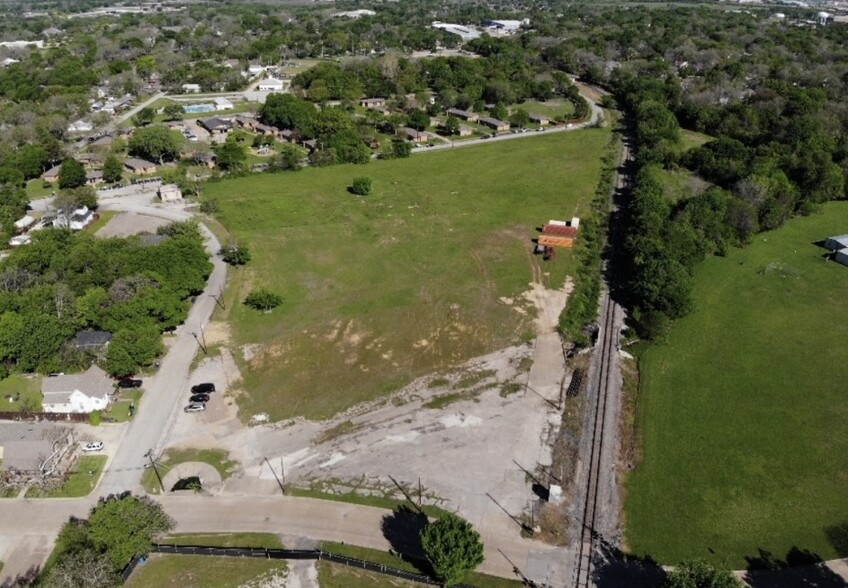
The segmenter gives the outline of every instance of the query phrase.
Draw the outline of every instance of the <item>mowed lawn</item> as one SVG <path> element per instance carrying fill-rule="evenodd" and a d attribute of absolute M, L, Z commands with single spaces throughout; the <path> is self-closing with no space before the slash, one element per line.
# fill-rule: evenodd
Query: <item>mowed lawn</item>
<path fill-rule="evenodd" d="M 218 201 L 218 218 L 237 241 L 249 245 L 254 258 L 246 268 L 232 273 L 226 301 L 236 345 L 258 344 L 243 369 L 247 394 L 240 397 L 243 416 L 266 412 L 275 420 L 300 415 L 325 418 L 358 402 L 385 394 L 420 376 L 532 336 L 532 315 L 499 300 L 502 296 L 518 301 L 532 279 L 532 238 L 538 235 L 535 228 L 550 219 L 586 215 L 599 176 L 601 154 L 609 139 L 609 129 L 590 129 L 416 155 L 408 159 L 308 169 L 295 173 L 255 176 L 207 184 L 204 197 Z M 255 287 L 268 287 L 284 296 L 283 305 L 267 315 L 249 309 L 240 302 Z M 549 285 L 560 287 L 574 263 L 571 253 L 562 250 L 555 261 L 542 265 Z M 357 175 L 373 178 L 373 194 L 356 198 L 346 190 Z"/>
<path fill-rule="evenodd" d="M 793 547 L 814 552 L 825 559 L 848 555 L 844 535 L 841 550 L 834 529 L 848 523 L 848 435 L 844 434 L 848 413 L 848 322 L 846 318 L 848 268 L 822 259 L 823 250 L 812 243 L 828 236 L 848 232 L 848 203 L 831 203 L 813 217 L 792 219 L 782 229 L 757 236 L 753 244 L 724 258 L 708 258 L 697 270 L 694 293 L 696 311 L 675 326 L 665 344 L 648 348 L 641 360 L 642 384 L 639 420 L 643 437 L 643 462 L 627 481 L 626 523 L 628 544 L 633 551 L 672 564 L 686 558 L 703 558 L 739 568 L 761 548 L 782 560 Z"/>

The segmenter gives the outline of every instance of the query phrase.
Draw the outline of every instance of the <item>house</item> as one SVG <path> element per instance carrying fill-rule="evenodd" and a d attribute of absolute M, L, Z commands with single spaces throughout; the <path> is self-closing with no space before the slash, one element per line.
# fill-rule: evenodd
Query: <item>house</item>
<path fill-rule="evenodd" d="M 332 16 L 337 17 L 343 17 L 353 19 L 358 19 L 364 16 L 373 16 L 377 13 L 375 11 L 367 9 L 358 9 L 356 10 L 344 11 L 336 13 Z"/>
<path fill-rule="evenodd" d="M 156 164 L 140 158 L 129 158 L 124 162 L 124 166 L 129 172 L 137 174 L 150 174 L 156 172 Z"/>
<path fill-rule="evenodd" d="M 109 396 L 115 389 L 114 383 L 104 370 L 93 364 L 89 369 L 80 374 L 49 376 L 42 379 L 41 389 L 43 397 L 42 403 L 44 412 L 61 413 L 86 413 L 107 408 L 109 403 Z"/>
<path fill-rule="evenodd" d="M 824 244 L 825 248 L 831 251 L 837 251 L 848 247 L 848 234 L 843 235 L 835 236 L 826 239 Z"/>
<path fill-rule="evenodd" d="M 549 125 L 552 121 L 551 119 L 545 116 L 537 114 L 531 113 L 530 112 L 529 117 L 530 121 L 537 124 L 541 126 L 545 126 Z"/>
<path fill-rule="evenodd" d="M 80 119 L 68 125 L 67 132 L 72 133 L 81 133 L 88 132 L 92 131 L 94 127 L 93 124 L 87 121 Z"/>
<path fill-rule="evenodd" d="M 190 83 L 186 83 L 181 86 L 182 92 L 185 93 L 199 93 L 201 90 L 201 86 L 198 84 Z"/>
<path fill-rule="evenodd" d="M 446 111 L 449 116 L 454 116 L 460 119 L 464 120 L 468 122 L 477 122 L 479 119 L 479 115 L 475 113 L 455 108 L 451 108 Z"/>
<path fill-rule="evenodd" d="M 260 123 L 256 123 L 253 128 L 254 131 L 263 135 L 269 136 L 273 136 L 277 134 L 278 130 L 276 127 L 271 126 Z"/>
<path fill-rule="evenodd" d="M 18 483 L 24 484 L 30 479 L 52 473 L 60 476 L 65 472 L 67 463 L 62 463 L 62 459 L 71 447 L 73 440 L 70 428 L 58 426 L 52 423 L 38 422 L 4 422 L 0 430 L 0 456 L 2 456 L 3 466 L 1 475 L 4 482 L 12 484 Z"/>
<path fill-rule="evenodd" d="M 77 161 L 87 167 L 97 165 L 101 165 L 103 162 L 103 158 L 97 154 L 87 153 L 83 153 L 76 157 Z"/>
<path fill-rule="evenodd" d="M 289 142 L 295 142 L 295 134 L 293 130 L 287 129 L 283 129 L 278 132 L 278 136 L 281 140 Z"/>
<path fill-rule="evenodd" d="M 479 120 L 480 124 L 488 127 L 493 129 L 498 132 L 503 131 L 507 131 L 510 127 L 510 123 L 493 118 L 489 117 L 481 117 Z"/>
<path fill-rule="evenodd" d="M 213 136 L 217 136 L 227 134 L 233 127 L 232 121 L 216 117 L 208 117 L 210 118 L 199 119 L 198 124 L 205 129 L 210 132 Z"/>
<path fill-rule="evenodd" d="M 166 184 L 159 187 L 157 194 L 162 202 L 178 202 L 182 201 L 182 194 L 180 188 L 174 184 Z"/>
<path fill-rule="evenodd" d="M 250 64 L 247 69 L 249 76 L 256 76 L 264 72 L 266 68 L 264 66 L 257 64 Z"/>
<path fill-rule="evenodd" d="M 216 155 L 209 153 L 199 153 L 194 156 L 195 161 L 198 165 L 202 165 L 210 169 L 215 167 L 216 161 Z"/>
<path fill-rule="evenodd" d="M 86 173 L 86 184 L 91 185 L 95 185 L 103 182 L 103 170 L 91 170 Z"/>
<path fill-rule="evenodd" d="M 461 137 L 470 136 L 474 133 L 474 129 L 465 125 L 460 125 L 458 135 Z"/>
<path fill-rule="evenodd" d="M 266 91 L 277 92 L 282 91 L 284 85 L 283 81 L 275 78 L 267 78 L 259 83 L 258 88 L 259 91 Z"/>
<path fill-rule="evenodd" d="M 407 127 L 401 127 L 397 129 L 397 135 L 401 137 L 409 140 L 415 143 L 425 143 L 428 139 L 428 133 L 420 131 Z"/>
<path fill-rule="evenodd" d="M 14 226 L 16 231 L 20 232 L 24 232 L 32 226 L 35 222 L 35 218 L 26 214 L 25 216 L 18 220 L 14 222 Z"/>
<path fill-rule="evenodd" d="M 93 211 L 84 206 L 74 210 L 69 213 L 62 213 L 58 214 L 53 222 L 53 226 L 57 228 L 68 228 L 72 230 L 81 230 L 94 220 L 94 215 Z"/>
<path fill-rule="evenodd" d="M 41 178 L 45 181 L 49 182 L 53 182 L 58 181 L 59 172 L 61 165 L 56 165 L 48 170 L 42 174 Z"/>
<path fill-rule="evenodd" d="M 215 105 L 216 110 L 233 110 L 234 106 L 232 102 L 228 99 L 219 97 L 214 99 L 213 101 Z"/>
<path fill-rule="evenodd" d="M 101 350 L 108 346 L 112 338 L 112 334 L 108 332 L 102 331 L 86 330 L 88 331 L 78 331 L 75 336 L 74 341 L 74 345 L 77 350 L 85 351 L 89 350 L 96 351 Z"/>
<path fill-rule="evenodd" d="M 117 99 L 111 99 L 106 102 L 102 108 L 102 111 L 113 114 L 127 107 L 132 101 L 132 96 L 126 94 L 124 97 Z"/>
<path fill-rule="evenodd" d="M 385 107 L 386 103 L 386 98 L 366 98 L 360 100 L 360 106 L 369 109 L 375 109 Z"/>

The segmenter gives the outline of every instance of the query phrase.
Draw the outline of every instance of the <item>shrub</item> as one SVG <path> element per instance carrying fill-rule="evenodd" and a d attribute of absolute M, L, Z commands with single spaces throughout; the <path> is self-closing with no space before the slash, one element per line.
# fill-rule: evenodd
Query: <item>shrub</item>
<path fill-rule="evenodd" d="M 244 300 L 244 304 L 254 309 L 266 312 L 270 311 L 281 304 L 283 300 L 281 296 L 266 289 L 261 289 L 252 291 Z"/>
<path fill-rule="evenodd" d="M 230 265 L 235 266 L 244 265 L 251 260 L 251 255 L 249 250 L 246 246 L 228 245 L 221 250 L 221 253 L 223 261 Z"/>
<path fill-rule="evenodd" d="M 99 426 L 102 421 L 102 414 L 100 410 L 96 410 L 89 413 L 89 421 L 90 425 L 95 426 Z"/>
<path fill-rule="evenodd" d="M 350 190 L 353 194 L 363 196 L 370 195 L 372 187 L 372 182 L 371 178 L 367 177 L 358 177 L 354 179 Z"/>

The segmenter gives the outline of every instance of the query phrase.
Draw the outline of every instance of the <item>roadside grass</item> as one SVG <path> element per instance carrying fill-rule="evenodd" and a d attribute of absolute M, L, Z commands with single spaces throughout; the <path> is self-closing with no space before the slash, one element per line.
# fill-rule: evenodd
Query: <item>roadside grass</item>
<path fill-rule="evenodd" d="M 140 401 L 143 394 L 143 389 L 128 389 L 121 392 L 119 399 L 111 404 L 108 410 L 103 413 L 103 416 L 111 420 L 111 422 L 118 423 L 126 422 L 132 418 L 130 414 L 130 406 L 134 405 L 136 414 L 138 410 Z"/>
<path fill-rule="evenodd" d="M 238 462 L 229 459 L 229 452 L 219 449 L 177 449 L 171 448 L 166 450 L 163 456 L 156 462 L 159 474 L 163 479 L 169 471 L 179 464 L 189 462 L 202 462 L 210 465 L 216 469 L 224 481 L 232 475 L 234 468 L 238 466 Z M 148 494 L 161 494 L 161 488 L 153 468 L 145 468 L 141 478 L 142 486 Z"/>
<path fill-rule="evenodd" d="M 842 434 L 848 412 L 846 347 L 848 324 L 844 319 L 848 268 L 823 260 L 824 250 L 813 243 L 844 231 L 848 225 L 848 202 L 826 204 L 818 214 L 790 220 L 782 229 L 758 235 L 750 246 L 704 262 L 697 267 L 693 292 L 695 311 L 675 325 L 664 343 L 648 347 L 640 356 L 641 378 L 638 415 L 643 461 L 626 482 L 626 538 L 632 551 L 671 565 L 685 558 L 703 558 L 730 568 L 741 568 L 762 549 L 783 560 L 792 549 L 808 550 L 825 559 L 845 557 L 844 526 L 848 517 L 848 436 Z"/>
<path fill-rule="evenodd" d="M 96 213 L 98 218 L 85 227 L 82 231 L 94 234 L 108 223 L 117 213 L 116 211 L 101 211 Z"/>
<path fill-rule="evenodd" d="M 399 499 L 386 496 L 357 494 L 355 490 L 345 493 L 330 493 L 317 488 L 304 488 L 293 487 L 285 489 L 287 495 L 350 503 L 392 510 L 402 506 L 415 508 L 418 506 L 405 499 Z M 432 518 L 440 518 L 450 512 L 436 505 L 428 504 L 422 504 L 421 509 L 426 515 Z M 413 500 L 417 497 L 411 496 Z"/>
<path fill-rule="evenodd" d="M 305 169 L 297 173 L 261 174 L 206 184 L 203 197 L 218 202 L 218 218 L 235 241 L 249 245 L 254 259 L 246 267 L 233 270 L 225 294 L 226 316 L 233 327 L 233 345 L 259 344 L 259 351 L 247 362 L 236 353 L 248 392 L 239 397 L 242 418 L 267 412 L 273 421 L 300 415 L 321 420 L 362 401 L 382 396 L 424 374 L 439 372 L 468 359 L 532 337 L 532 308 L 525 315 L 498 301 L 501 296 L 520 300 L 532 279 L 531 257 L 536 228 L 551 218 L 587 217 L 609 129 L 589 129 L 571 133 L 554 133 L 512 142 L 500 142 L 397 160 L 374 161 L 365 166 L 344 165 Z M 555 260 L 542 266 L 544 283 L 559 288 L 575 266 L 572 253 L 562 250 Z M 261 286 L 282 295 L 284 303 L 270 313 L 257 312 L 242 305 L 245 295 Z M 365 175 L 373 179 L 373 194 L 362 199 L 346 192 L 354 177 Z"/>
<path fill-rule="evenodd" d="M 320 561 L 317 566 L 318 570 L 318 583 L 321 588 L 419 588 L 421 584 L 363 570 L 325 561 Z"/>
<path fill-rule="evenodd" d="M 62 486 L 51 491 L 43 492 L 33 488 L 27 491 L 26 498 L 74 498 L 86 496 L 92 492 L 97 484 L 108 457 L 104 455 L 85 455 L 80 457 Z"/>
<path fill-rule="evenodd" d="M 0 411 L 20 411 L 21 406 L 29 406 L 33 411 L 40 412 L 42 409 L 42 395 L 40 389 L 41 378 L 37 377 L 27 377 L 17 374 L 13 374 L 0 381 Z M 7 395 L 15 396 L 20 395 L 16 401 L 11 401 L 6 399 Z"/>
<path fill-rule="evenodd" d="M 279 549 L 284 547 L 278 535 L 270 533 L 263 533 L 239 532 L 237 533 L 197 533 L 171 534 L 161 539 L 158 543 L 172 545 L 210 546 L 214 547 L 233 547 Z"/>
<path fill-rule="evenodd" d="M 396 555 L 378 550 L 345 544 L 341 544 L 330 542 L 322 542 L 321 549 L 349 557 L 360 559 L 415 573 L 423 573 L 420 569 Z M 523 585 L 520 581 L 502 578 L 472 571 L 463 578 L 462 583 L 479 588 L 516 588 Z M 407 584 L 370 584 L 374 586 L 404 586 Z M 350 584 L 350 586 L 369 586 L 369 584 Z M 390 578 L 377 574 L 372 574 L 377 578 Z M 329 586 L 343 586 L 343 584 L 337 583 Z M 355 573 L 352 578 L 358 578 Z"/>
<path fill-rule="evenodd" d="M 174 555 L 152 554 L 146 562 L 138 565 L 124 586 L 135 588 L 184 588 L 188 587 L 219 588 L 230 588 L 243 585 L 249 582 L 254 585 L 282 585 L 263 582 L 263 578 L 272 575 L 275 571 L 281 574 L 285 572 L 287 566 L 284 560 L 271 560 L 258 558 L 220 557 L 193 555 Z"/>

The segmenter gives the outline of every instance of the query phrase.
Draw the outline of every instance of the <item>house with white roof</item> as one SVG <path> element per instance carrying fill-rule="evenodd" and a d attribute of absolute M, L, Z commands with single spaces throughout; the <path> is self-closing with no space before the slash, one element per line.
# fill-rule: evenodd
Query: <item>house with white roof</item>
<path fill-rule="evenodd" d="M 93 364 L 89 369 L 80 374 L 50 376 L 43 378 L 41 388 L 43 397 L 42 404 L 44 412 L 61 413 L 89 413 L 96 410 L 103 410 L 108 407 L 110 394 L 115 390 L 114 382 L 104 370 Z"/>
<path fill-rule="evenodd" d="M 259 83 L 258 90 L 263 91 L 282 91 L 284 85 L 283 81 L 275 78 L 267 78 Z"/>
<path fill-rule="evenodd" d="M 235 108 L 232 102 L 225 98 L 219 97 L 214 99 L 214 102 L 216 110 L 231 110 Z"/>

